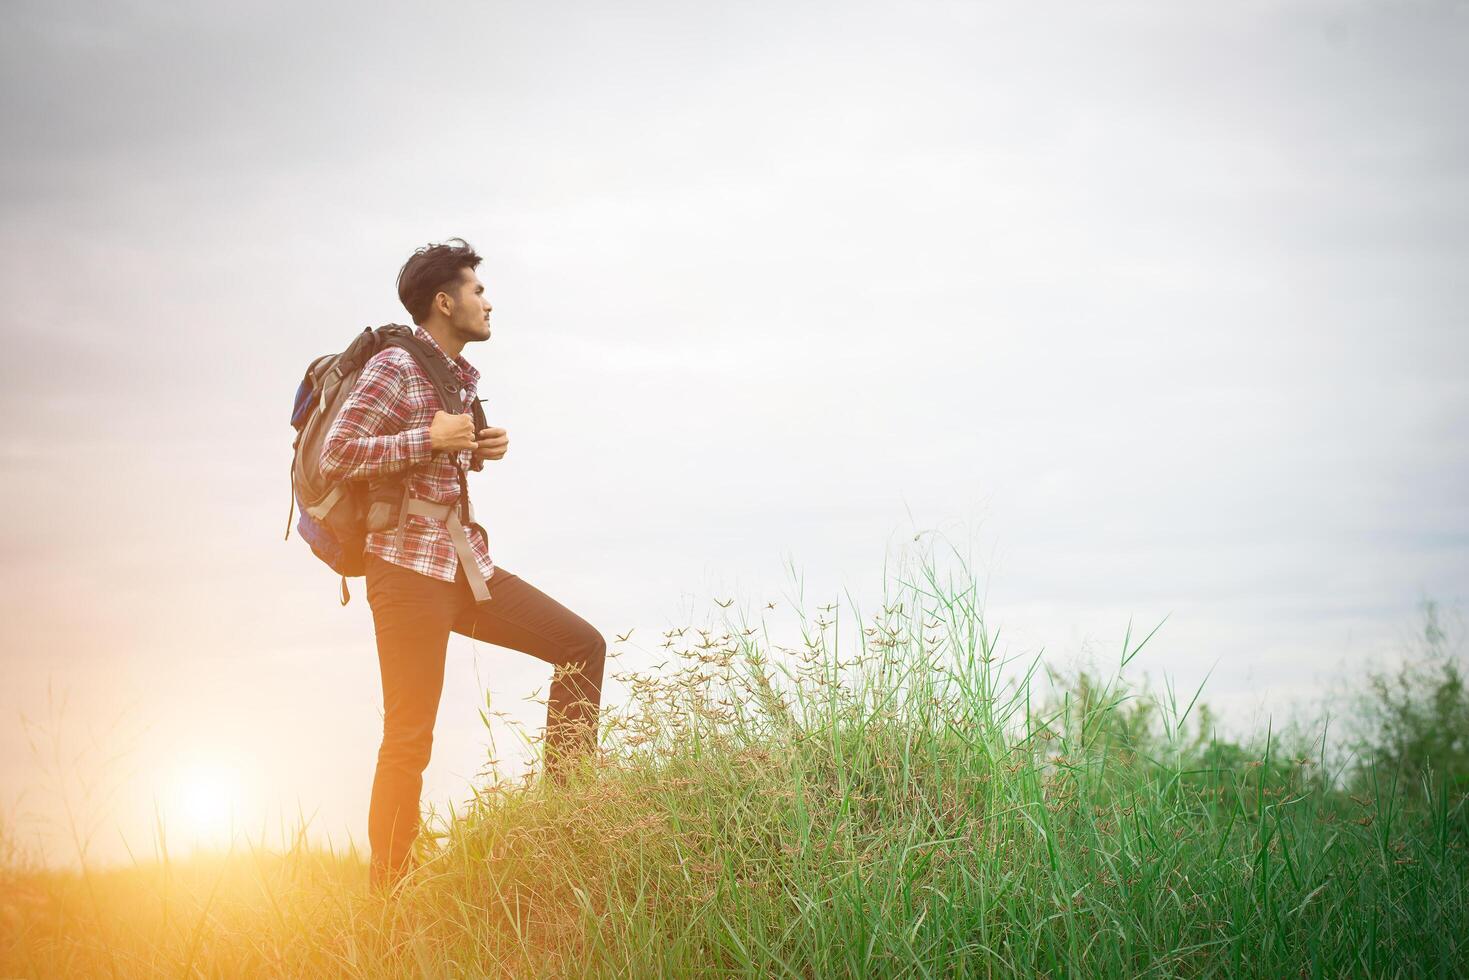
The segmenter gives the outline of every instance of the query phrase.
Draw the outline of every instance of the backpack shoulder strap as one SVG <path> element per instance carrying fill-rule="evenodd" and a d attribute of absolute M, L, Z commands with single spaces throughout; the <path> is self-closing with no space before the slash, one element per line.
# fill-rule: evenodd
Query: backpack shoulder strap
<path fill-rule="evenodd" d="M 383 333 L 383 346 L 394 346 L 405 350 L 412 356 L 428 377 L 438 396 L 443 410 L 455 414 L 463 413 L 461 385 L 450 370 L 449 365 L 434 351 L 430 349 L 404 326 L 394 324 L 379 328 Z"/>

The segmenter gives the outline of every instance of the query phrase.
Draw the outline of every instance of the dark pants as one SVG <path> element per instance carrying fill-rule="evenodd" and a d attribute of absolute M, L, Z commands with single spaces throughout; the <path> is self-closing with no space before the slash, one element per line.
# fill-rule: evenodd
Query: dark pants
<path fill-rule="evenodd" d="M 586 621 L 517 576 L 497 566 L 488 584 L 491 600 L 477 607 L 462 570 L 450 584 L 368 555 L 365 584 L 374 619 L 383 692 L 384 728 L 368 812 L 373 885 L 391 882 L 407 870 L 410 848 L 418 832 L 422 774 L 430 759 L 432 738 L 443 682 L 449 631 L 527 653 L 556 666 L 550 688 L 545 743 L 546 773 L 557 779 L 574 755 L 594 750 L 606 650 L 605 638 Z"/>

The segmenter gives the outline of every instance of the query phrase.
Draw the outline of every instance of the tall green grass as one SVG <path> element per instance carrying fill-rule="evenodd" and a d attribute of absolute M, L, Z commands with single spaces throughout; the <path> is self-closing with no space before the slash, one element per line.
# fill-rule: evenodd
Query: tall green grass
<path fill-rule="evenodd" d="M 21 975 L 680 976 L 1458 976 L 1469 970 L 1469 804 L 1444 781 L 1408 788 L 1383 778 L 1367 794 L 1348 795 L 1325 770 L 1325 742 L 1264 732 L 1253 745 L 1219 740 L 1198 693 L 1151 695 L 1123 678 L 1156 632 L 1127 636 L 1111 674 L 1050 683 L 1040 658 L 1003 658 L 966 569 L 946 573 L 928 552 L 887 576 L 882 604 L 870 612 L 833 606 L 801 610 L 799 636 L 771 637 L 759 621 L 726 615 L 718 626 L 670 635 L 662 667 L 619 676 L 630 696 L 604 713 L 603 756 L 560 789 L 531 780 L 495 780 L 421 839 L 424 863 L 388 902 L 368 896 L 360 864 L 305 849 L 174 866 L 148 865 L 82 880 L 53 874 L 14 875 L 5 885 L 28 898 L 4 906 L 0 973 Z"/>

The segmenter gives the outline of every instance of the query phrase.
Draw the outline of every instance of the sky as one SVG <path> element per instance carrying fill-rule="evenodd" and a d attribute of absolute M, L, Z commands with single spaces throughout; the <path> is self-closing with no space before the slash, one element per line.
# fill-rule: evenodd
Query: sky
<path fill-rule="evenodd" d="M 874 609 L 888 559 L 921 538 L 968 553 L 1003 651 L 1056 664 L 1114 663 L 1125 633 L 1164 624 L 1129 671 L 1196 687 L 1238 732 L 1263 726 L 1404 650 L 1425 597 L 1462 611 L 1469 576 L 1469 4 L 1444 0 L 1242 0 L 1238 2 L 488 3 L 426 11 L 399 4 L 15 3 L 0 41 L 0 251 L 0 472 L 0 814 L 52 863 L 124 863 L 153 855 L 160 820 L 172 847 L 215 840 L 231 818 L 253 837 L 304 822 L 313 840 L 361 849 L 381 720 L 379 675 L 361 579 L 344 609 L 333 576 L 286 529 L 291 399 L 306 364 L 369 325 L 405 320 L 393 280 L 414 247 L 458 235 L 475 245 L 494 312 L 494 337 L 470 348 L 491 423 L 508 429 L 511 451 L 470 482 L 494 559 L 596 624 L 628 670 L 650 663 L 662 630 L 699 621 L 729 596 L 752 608 L 793 595 Z M 537 726 L 549 667 L 514 652 L 453 637 L 424 803 L 459 805 L 489 754 L 485 705 Z"/>

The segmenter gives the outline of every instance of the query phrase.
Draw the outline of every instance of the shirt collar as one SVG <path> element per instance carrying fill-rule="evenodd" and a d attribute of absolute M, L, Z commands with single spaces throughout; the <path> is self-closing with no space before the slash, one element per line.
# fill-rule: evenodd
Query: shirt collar
<path fill-rule="evenodd" d="M 442 357 L 451 364 L 470 382 L 477 382 L 480 376 L 479 372 L 461 355 L 450 359 L 445 351 L 439 346 L 430 333 L 420 326 L 415 326 L 414 335 L 420 340 L 427 344 Z"/>

